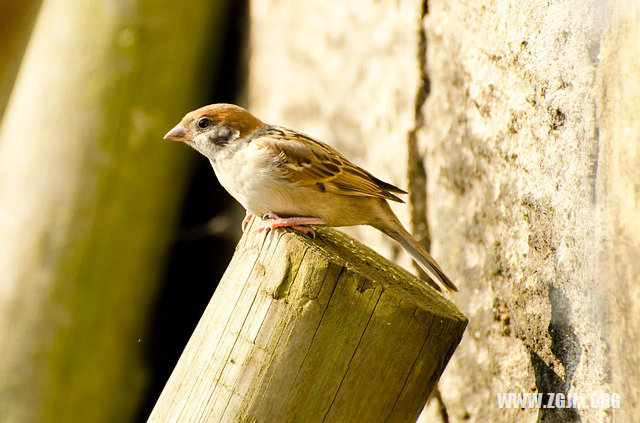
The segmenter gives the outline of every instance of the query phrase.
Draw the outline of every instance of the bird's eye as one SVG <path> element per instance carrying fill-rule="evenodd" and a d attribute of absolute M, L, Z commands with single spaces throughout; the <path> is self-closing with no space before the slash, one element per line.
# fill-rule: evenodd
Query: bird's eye
<path fill-rule="evenodd" d="M 198 127 L 203 129 L 208 127 L 210 125 L 211 121 L 210 119 L 206 118 L 202 118 L 197 122 Z"/>

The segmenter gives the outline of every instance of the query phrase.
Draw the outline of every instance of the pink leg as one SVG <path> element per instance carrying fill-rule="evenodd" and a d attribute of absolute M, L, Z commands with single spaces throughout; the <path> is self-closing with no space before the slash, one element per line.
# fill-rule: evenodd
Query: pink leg
<path fill-rule="evenodd" d="M 250 223 L 254 216 L 251 213 L 247 212 L 245 218 L 244 218 L 241 226 L 242 230 L 242 232 L 245 232 L 247 225 Z"/>
<path fill-rule="evenodd" d="M 311 234 L 312 237 L 315 237 L 315 233 L 312 228 L 311 228 L 306 225 L 325 225 L 326 223 L 323 219 L 312 217 L 298 217 L 282 218 L 272 213 L 265 216 L 272 220 L 258 229 L 258 232 L 262 232 L 266 229 L 274 229 L 282 227 L 287 227 L 301 232 L 304 234 Z"/>

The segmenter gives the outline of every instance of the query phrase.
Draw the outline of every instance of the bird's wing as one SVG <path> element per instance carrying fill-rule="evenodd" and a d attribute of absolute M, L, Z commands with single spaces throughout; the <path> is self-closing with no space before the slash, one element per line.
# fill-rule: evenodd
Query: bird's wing
<path fill-rule="evenodd" d="M 402 189 L 378 179 L 365 170 L 350 162 L 330 146 L 299 133 L 284 128 L 270 127 L 263 131 L 259 136 L 252 140 L 256 145 L 272 154 L 277 167 L 285 179 L 321 191 L 346 195 L 375 197 L 400 202 L 404 202 L 392 193 L 398 193 L 407 194 Z"/>

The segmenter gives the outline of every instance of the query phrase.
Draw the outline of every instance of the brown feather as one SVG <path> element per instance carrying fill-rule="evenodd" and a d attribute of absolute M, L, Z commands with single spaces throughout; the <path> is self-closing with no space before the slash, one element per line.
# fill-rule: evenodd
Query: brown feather
<path fill-rule="evenodd" d="M 284 128 L 276 127 L 265 127 L 253 141 L 260 147 L 270 151 L 284 178 L 302 185 L 314 188 L 324 192 L 330 192 L 345 195 L 376 197 L 398 202 L 404 202 L 391 192 L 406 193 L 405 191 L 375 177 L 365 170 L 350 162 L 330 146 L 307 136 Z"/>
<path fill-rule="evenodd" d="M 216 124 L 229 125 L 238 130 L 241 137 L 245 137 L 266 125 L 261 121 L 241 107 L 231 104 L 220 103 L 206 106 L 196 110 L 190 113 L 186 116 L 192 120 L 196 120 L 205 117 L 209 118 Z"/>

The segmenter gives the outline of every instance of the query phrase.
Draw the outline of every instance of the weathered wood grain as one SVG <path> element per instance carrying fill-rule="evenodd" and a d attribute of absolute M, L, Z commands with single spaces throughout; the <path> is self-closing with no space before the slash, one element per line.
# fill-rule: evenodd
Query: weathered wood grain
<path fill-rule="evenodd" d="M 260 235 L 251 226 L 238 245 L 237 251 L 211 301 L 150 416 L 150 421 L 415 421 L 435 384 L 460 340 L 468 321 L 452 303 L 407 272 L 345 235 L 333 229 L 319 228 L 315 241 L 285 230 Z"/>

